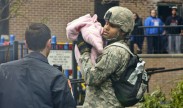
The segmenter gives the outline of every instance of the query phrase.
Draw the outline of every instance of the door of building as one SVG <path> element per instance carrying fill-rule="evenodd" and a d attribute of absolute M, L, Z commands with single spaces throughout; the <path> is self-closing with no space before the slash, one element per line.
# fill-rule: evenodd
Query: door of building
<path fill-rule="evenodd" d="M 157 4 L 158 10 L 157 8 L 158 16 L 158 17 L 162 19 L 163 22 L 165 22 L 167 17 L 171 15 L 171 10 L 172 6 L 177 6 L 177 11 L 178 9 L 177 14 L 178 15 L 179 15 L 183 17 L 183 5 L 182 4 L 172 3 L 159 3 Z"/>
<path fill-rule="evenodd" d="M 118 0 L 114 0 L 113 2 L 113 0 L 109 0 L 109 2 L 102 3 L 103 0 L 95 0 L 95 15 L 96 13 L 98 17 L 98 21 L 102 24 L 102 27 L 105 23 L 105 22 L 103 18 L 106 11 L 110 8 L 114 6 L 119 6 L 119 1 Z"/>

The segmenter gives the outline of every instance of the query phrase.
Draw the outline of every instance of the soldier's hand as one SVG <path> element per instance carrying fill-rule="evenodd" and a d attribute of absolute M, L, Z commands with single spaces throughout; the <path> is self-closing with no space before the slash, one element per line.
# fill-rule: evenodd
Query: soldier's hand
<path fill-rule="evenodd" d="M 76 43 L 81 54 L 81 55 L 86 52 L 90 52 L 89 53 L 91 52 L 91 48 L 92 46 L 86 42 L 85 42 L 81 33 L 80 33 L 76 42 Z"/>

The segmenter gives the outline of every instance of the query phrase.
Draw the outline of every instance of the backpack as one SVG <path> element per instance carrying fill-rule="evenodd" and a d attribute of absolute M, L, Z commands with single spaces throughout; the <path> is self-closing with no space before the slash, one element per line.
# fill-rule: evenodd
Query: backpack
<path fill-rule="evenodd" d="M 145 62 L 141 59 L 137 56 L 139 55 L 134 55 L 126 46 L 120 43 L 114 43 L 110 45 L 117 46 L 118 46 L 123 48 L 127 50 L 130 54 L 131 55 L 130 60 L 125 70 L 121 75 L 119 79 L 120 80 L 115 80 L 115 74 L 114 72 L 113 77 L 110 77 L 112 82 L 112 85 L 114 89 L 115 94 L 117 98 L 124 107 L 127 107 L 132 106 L 139 102 L 142 99 L 145 92 L 147 88 L 148 79 L 147 74 L 145 70 Z"/>

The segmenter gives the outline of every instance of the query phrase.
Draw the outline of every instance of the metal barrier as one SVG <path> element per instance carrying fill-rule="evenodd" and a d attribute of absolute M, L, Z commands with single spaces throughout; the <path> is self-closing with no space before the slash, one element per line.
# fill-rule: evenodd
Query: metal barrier
<path fill-rule="evenodd" d="M 183 31 L 183 25 L 178 25 L 174 26 L 170 25 L 164 25 L 162 26 L 139 26 L 138 29 L 135 30 L 140 31 L 144 32 L 141 34 L 138 34 L 142 32 L 137 32 L 137 34 L 135 34 L 129 35 L 130 41 L 130 47 L 133 52 L 138 53 L 156 54 L 160 54 L 177 53 L 183 53 L 183 42 L 180 41 L 180 44 L 182 45 L 175 45 L 179 42 L 176 43 L 174 38 L 180 38 L 179 41 L 182 38 L 183 41 L 182 35 L 181 37 L 179 33 L 177 34 L 170 34 L 175 32 L 172 31 L 175 29 L 182 29 Z M 156 29 L 154 28 L 158 28 L 156 30 L 160 33 L 153 34 L 149 34 L 145 33 L 147 29 Z M 135 48 L 138 49 L 143 50 L 143 52 L 138 52 L 135 50 L 134 50 Z M 144 45 L 144 37 L 146 40 L 147 44 L 145 43 L 147 45 Z M 170 31 L 170 33 L 166 32 L 166 34 L 165 35 L 165 31 Z M 147 49 L 144 49 L 144 47 L 147 47 Z M 178 52 L 177 50 L 178 48 L 179 50 Z M 161 28 L 161 32 L 160 30 Z M 181 30 L 177 30 L 179 31 Z M 175 36 L 177 37 L 174 37 Z M 134 39 L 136 40 L 133 40 Z M 134 45 L 135 43 L 135 46 Z M 138 48 L 139 47 L 141 48 Z M 177 46 L 177 49 L 176 48 Z"/>
<path fill-rule="evenodd" d="M 28 54 L 28 49 L 26 47 L 24 42 L 18 42 L 19 46 L 19 58 L 23 58 L 24 56 L 24 55 Z"/>
<path fill-rule="evenodd" d="M 12 45 L 8 44 L 9 45 L 1 45 L 0 48 L 0 56 L 1 54 L 0 59 L 0 64 L 3 63 L 10 61 L 17 60 L 18 58 L 18 41 L 14 41 Z"/>
<path fill-rule="evenodd" d="M 178 68 L 166 69 L 164 68 L 166 67 L 161 67 L 157 68 L 147 68 L 146 70 L 149 77 L 148 80 L 147 92 L 149 92 L 149 81 L 151 77 L 151 75 L 159 73 L 171 72 L 183 70 L 183 67 Z"/>

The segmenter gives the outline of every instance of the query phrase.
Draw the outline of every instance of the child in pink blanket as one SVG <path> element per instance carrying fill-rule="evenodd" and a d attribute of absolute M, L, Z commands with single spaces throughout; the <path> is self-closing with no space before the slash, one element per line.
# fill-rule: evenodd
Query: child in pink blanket
<path fill-rule="evenodd" d="M 95 61 L 99 53 L 100 54 L 101 54 L 103 50 L 103 42 L 102 37 L 101 35 L 103 31 L 103 27 L 101 25 L 97 20 L 97 15 L 95 14 L 92 18 L 89 13 L 85 15 L 80 17 L 67 24 L 66 30 L 67 38 L 73 41 L 76 40 L 80 32 L 82 33 L 83 38 L 85 41 L 93 46 L 91 50 L 91 59 L 93 64 L 95 64 Z M 75 45 L 75 57 L 78 64 L 80 66 L 79 60 L 80 56 L 80 53 L 78 49 L 77 45 Z"/>

